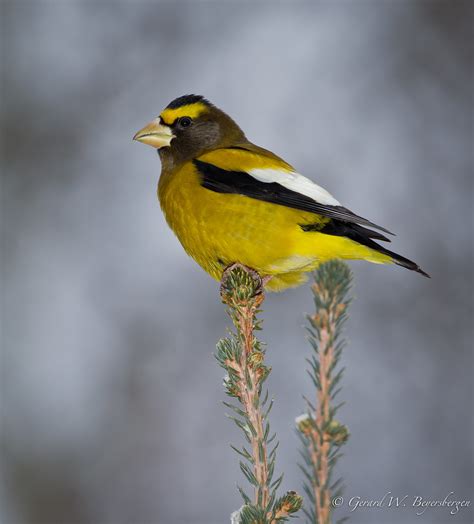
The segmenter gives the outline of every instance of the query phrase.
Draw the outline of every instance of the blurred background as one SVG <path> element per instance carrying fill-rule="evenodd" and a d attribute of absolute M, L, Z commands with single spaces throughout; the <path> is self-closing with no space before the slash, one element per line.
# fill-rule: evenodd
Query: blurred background
<path fill-rule="evenodd" d="M 154 193 L 161 166 L 154 150 L 132 141 L 131 136 L 179 94 L 201 93 L 233 116 L 253 141 L 278 153 L 356 212 L 398 233 L 392 248 L 413 259 L 432 275 L 431 281 L 401 268 L 353 263 L 355 297 L 346 331 L 350 343 L 343 357 L 346 368 L 342 397 L 348 402 L 339 415 L 353 433 L 338 468 L 346 483 L 346 497 L 379 498 L 386 494 L 441 500 L 452 491 L 459 500 L 473 498 L 472 374 L 472 88 L 472 4 L 463 1 L 359 2 L 130 1 L 126 2 L 2 1 L 2 63 L 3 171 L 2 194 L 2 465 L 4 485 L 0 516 L 4 524 L 132 524 L 215 524 L 229 522 L 229 515 L 242 504 L 235 485 L 245 483 L 229 443 L 240 443 L 241 435 L 224 415 L 222 373 L 212 354 L 228 323 L 215 282 L 188 258 L 165 223 Z M 302 490 L 294 418 L 304 410 L 303 394 L 313 394 L 305 372 L 305 314 L 313 310 L 309 286 L 267 297 L 263 335 L 273 372 L 268 385 L 276 400 L 272 420 L 281 442 L 277 468 L 286 473 L 282 488 Z M 428 509 L 421 517 L 411 507 L 353 511 L 352 523 L 473 523 L 472 508 L 450 516 L 448 509 Z"/>

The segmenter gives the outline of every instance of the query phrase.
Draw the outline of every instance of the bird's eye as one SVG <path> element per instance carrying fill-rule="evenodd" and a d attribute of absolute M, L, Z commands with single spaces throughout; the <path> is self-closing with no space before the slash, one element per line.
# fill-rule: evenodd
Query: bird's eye
<path fill-rule="evenodd" d="M 179 123 L 180 127 L 185 128 L 189 127 L 191 125 L 192 121 L 192 119 L 188 117 L 182 117 L 181 119 L 180 117 Z"/>

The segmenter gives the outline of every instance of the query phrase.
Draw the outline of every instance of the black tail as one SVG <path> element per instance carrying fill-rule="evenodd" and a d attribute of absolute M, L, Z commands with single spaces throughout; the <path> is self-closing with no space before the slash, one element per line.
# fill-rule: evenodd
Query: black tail
<path fill-rule="evenodd" d="M 423 270 L 414 262 L 402 256 L 383 247 L 372 241 L 372 246 L 367 245 L 373 249 L 377 251 L 390 256 L 394 261 L 398 265 L 417 272 L 426 277 L 431 279 L 430 275 Z"/>
<path fill-rule="evenodd" d="M 332 220 L 322 228 L 319 232 L 331 235 L 342 236 L 346 237 L 379 252 L 391 257 L 396 264 L 419 273 L 428 278 L 432 278 L 414 262 L 400 255 L 385 248 L 374 241 L 373 238 L 383 241 L 390 242 L 388 238 L 378 232 L 373 231 L 357 224 L 344 222 L 336 220 Z M 302 226 L 306 230 L 315 230 L 306 226 Z"/>

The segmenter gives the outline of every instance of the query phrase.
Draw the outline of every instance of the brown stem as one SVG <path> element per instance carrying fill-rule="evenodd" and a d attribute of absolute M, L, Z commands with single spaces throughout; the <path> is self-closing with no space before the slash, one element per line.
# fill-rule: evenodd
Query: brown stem
<path fill-rule="evenodd" d="M 331 342 L 332 336 L 336 331 L 333 302 L 327 310 L 320 311 L 317 319 L 320 326 L 319 365 L 319 376 L 320 388 L 317 393 L 317 407 L 315 417 L 315 424 L 316 428 L 312 431 L 310 443 L 310 454 L 314 471 L 313 491 L 316 504 L 316 515 L 318 524 L 331 524 L 331 494 L 329 486 L 329 455 L 331 447 L 327 432 L 327 425 L 330 421 L 330 389 L 332 378 L 330 372 L 334 358 L 334 348 Z"/>
<path fill-rule="evenodd" d="M 242 403 L 251 423 L 255 429 L 256 435 L 250 434 L 252 451 L 252 455 L 254 462 L 254 473 L 259 486 L 255 488 L 255 504 L 265 508 L 269 500 L 268 473 L 268 463 L 267 448 L 264 439 L 264 432 L 263 415 L 261 410 L 259 401 L 260 389 L 259 385 L 261 377 L 258 376 L 257 370 L 250 365 L 252 352 L 254 347 L 254 334 L 253 327 L 255 323 L 255 314 L 258 307 L 263 301 L 263 292 L 257 306 L 256 303 L 244 306 L 238 313 L 239 329 L 242 338 L 244 351 L 242 351 L 240 364 L 242 372 L 241 389 L 241 397 Z M 246 384 L 245 377 L 247 373 L 250 378 L 250 384 Z M 259 453 L 261 447 L 264 453 Z"/>
<path fill-rule="evenodd" d="M 268 484 L 269 473 L 268 468 L 268 454 L 264 436 L 264 417 L 260 403 L 260 385 L 262 378 L 262 367 L 255 364 L 262 364 L 263 358 L 263 353 L 255 350 L 255 343 L 254 328 L 256 321 L 256 314 L 264 299 L 262 280 L 256 272 L 248 268 L 241 266 L 246 271 L 258 282 L 257 291 L 253 297 L 238 302 L 228 298 L 224 291 L 223 295 L 224 301 L 232 308 L 235 322 L 241 341 L 242 347 L 240 362 L 227 362 L 238 374 L 240 379 L 238 383 L 239 397 L 247 416 L 255 430 L 255 434 L 249 430 L 248 434 L 251 444 L 254 474 L 258 484 L 255 488 L 254 504 L 265 509 L 270 497 L 270 492 Z M 237 265 L 233 265 L 225 271 L 230 271 Z M 226 278 L 224 273 L 223 280 Z"/>

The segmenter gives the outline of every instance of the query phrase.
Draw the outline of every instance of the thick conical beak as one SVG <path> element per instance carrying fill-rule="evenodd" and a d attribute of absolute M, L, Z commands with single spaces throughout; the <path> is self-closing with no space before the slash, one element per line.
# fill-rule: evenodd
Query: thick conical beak
<path fill-rule="evenodd" d="M 133 139 L 159 149 L 161 148 L 170 146 L 171 141 L 174 137 L 170 127 L 166 125 L 160 124 L 159 119 L 155 119 L 134 135 Z"/>

